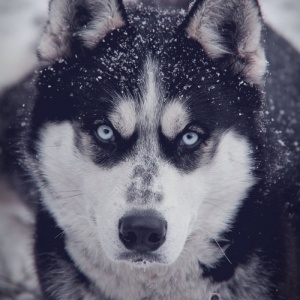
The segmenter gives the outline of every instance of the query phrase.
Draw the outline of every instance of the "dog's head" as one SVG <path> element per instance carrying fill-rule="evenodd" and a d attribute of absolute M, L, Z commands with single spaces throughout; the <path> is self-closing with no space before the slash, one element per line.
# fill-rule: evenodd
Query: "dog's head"
<path fill-rule="evenodd" d="M 260 45 L 261 17 L 256 0 L 212 0 L 196 1 L 186 17 L 174 12 L 160 12 L 154 8 L 141 6 L 126 10 L 119 0 L 52 0 L 50 7 L 50 18 L 39 48 L 41 62 L 48 64 L 40 73 L 37 83 L 38 94 L 33 116 L 29 151 L 35 175 L 40 184 L 44 205 L 48 208 L 69 239 L 96 255 L 103 253 L 114 261 L 125 261 L 137 266 L 142 262 L 171 264 L 191 247 L 197 247 L 199 261 L 213 265 L 222 254 L 218 246 L 210 242 L 222 238 L 222 233 L 229 230 L 240 206 L 255 182 L 252 140 L 257 130 L 255 122 L 261 99 L 260 86 L 265 69 L 264 53 Z"/>

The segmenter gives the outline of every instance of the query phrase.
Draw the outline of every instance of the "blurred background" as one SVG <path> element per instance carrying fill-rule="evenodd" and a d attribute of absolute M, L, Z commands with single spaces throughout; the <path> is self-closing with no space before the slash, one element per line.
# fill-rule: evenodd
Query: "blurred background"
<path fill-rule="evenodd" d="M 48 0 L 0 0 L 0 93 L 6 87 L 16 82 L 32 69 L 36 61 L 35 54 L 36 43 L 47 18 Z M 300 0 L 260 0 L 263 14 L 265 21 L 273 27 L 278 33 L 284 37 L 300 52 Z M 177 0 L 166 0 L 172 2 Z M 158 1 L 163 2 L 164 0 Z"/>

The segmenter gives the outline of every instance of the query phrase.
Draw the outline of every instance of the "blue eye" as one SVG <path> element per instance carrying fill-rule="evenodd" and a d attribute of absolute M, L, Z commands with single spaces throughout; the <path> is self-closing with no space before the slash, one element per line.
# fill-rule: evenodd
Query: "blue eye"
<path fill-rule="evenodd" d="M 115 139 L 114 133 L 111 127 L 110 127 L 106 125 L 101 125 L 97 128 L 96 132 L 98 137 L 101 141 L 108 142 L 113 142 Z"/>
<path fill-rule="evenodd" d="M 182 146 L 194 146 L 199 140 L 199 135 L 197 133 L 193 132 L 189 132 L 185 133 L 182 137 L 180 144 Z"/>

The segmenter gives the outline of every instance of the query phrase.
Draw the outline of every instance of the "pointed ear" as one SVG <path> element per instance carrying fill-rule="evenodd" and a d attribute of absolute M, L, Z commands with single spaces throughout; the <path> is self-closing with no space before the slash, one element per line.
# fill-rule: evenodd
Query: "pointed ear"
<path fill-rule="evenodd" d="M 259 5 L 257 0 L 197 0 L 192 8 L 183 24 L 184 28 L 189 36 L 200 43 L 209 57 L 213 59 L 224 59 L 232 68 L 236 74 L 241 74 L 250 83 L 257 84 L 261 84 L 263 76 L 266 70 L 266 63 L 265 54 L 261 42 L 262 20 Z"/>
<path fill-rule="evenodd" d="M 127 24 L 127 20 L 125 11 L 122 0 L 51 0 L 49 7 L 49 19 L 39 45 L 38 50 L 38 55 L 42 63 L 51 63 L 56 59 L 66 57 L 70 55 L 72 51 L 71 46 L 74 41 L 78 41 L 83 47 L 92 48 L 107 34 L 113 30 Z"/>

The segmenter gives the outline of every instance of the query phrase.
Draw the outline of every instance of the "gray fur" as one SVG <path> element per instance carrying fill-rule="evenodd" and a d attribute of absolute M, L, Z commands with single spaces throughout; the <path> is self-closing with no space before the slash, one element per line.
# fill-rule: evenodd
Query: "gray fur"
<path fill-rule="evenodd" d="M 236 0 L 226 0 L 226 5 L 223 4 L 224 0 L 203 0 L 199 6 L 190 21 L 187 32 L 190 37 L 198 41 L 202 45 L 209 56 L 214 59 L 222 58 L 226 55 L 232 58 L 232 67 L 236 73 L 241 73 L 250 83 L 259 84 L 261 83 L 266 70 L 266 61 L 264 51 L 261 45 L 261 40 L 262 20 L 257 2 L 254 0 L 246 0 L 242 1 Z M 227 40 L 229 36 L 232 42 L 229 45 Z"/>
<path fill-rule="evenodd" d="M 89 48 L 93 48 L 106 34 L 116 28 L 121 27 L 125 24 L 120 12 L 117 1 L 113 0 L 57 0 L 52 0 L 50 3 L 50 11 L 49 20 L 41 39 L 39 46 L 38 52 L 40 60 L 43 64 L 48 64 L 52 62 L 56 59 L 67 57 L 71 54 L 71 43 L 75 38 L 81 41 L 83 45 Z M 86 9 L 91 15 L 91 20 L 89 20 L 87 24 L 82 27 L 77 22 L 76 16 L 79 7 Z"/>
<path fill-rule="evenodd" d="M 153 185 L 154 177 L 158 175 L 158 167 L 155 163 L 151 163 L 145 166 L 139 165 L 134 168 L 132 178 L 132 182 L 127 191 L 127 202 L 136 202 L 145 204 L 150 202 L 154 200 L 159 202 L 162 201 L 163 196 L 160 192 L 154 191 L 152 185 Z M 145 162 L 150 159 L 145 158 Z"/>

